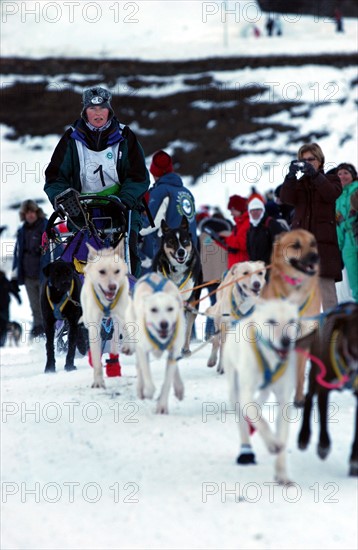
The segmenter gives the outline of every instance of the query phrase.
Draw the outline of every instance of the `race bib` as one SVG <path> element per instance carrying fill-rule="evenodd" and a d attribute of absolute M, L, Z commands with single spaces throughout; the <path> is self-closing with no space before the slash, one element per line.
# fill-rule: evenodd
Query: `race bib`
<path fill-rule="evenodd" d="M 118 183 L 118 177 L 116 168 L 117 162 L 119 145 L 118 143 L 102 151 L 92 151 L 87 148 L 80 142 L 76 140 L 76 144 L 80 163 L 80 176 L 82 187 L 82 193 L 98 193 L 102 192 Z"/>

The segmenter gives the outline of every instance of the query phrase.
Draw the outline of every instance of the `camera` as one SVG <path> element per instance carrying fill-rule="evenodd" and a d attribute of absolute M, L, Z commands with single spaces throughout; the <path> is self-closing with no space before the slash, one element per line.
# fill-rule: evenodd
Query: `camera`
<path fill-rule="evenodd" d="M 305 167 L 305 162 L 303 161 L 297 161 L 293 163 L 297 168 L 301 169 Z"/>

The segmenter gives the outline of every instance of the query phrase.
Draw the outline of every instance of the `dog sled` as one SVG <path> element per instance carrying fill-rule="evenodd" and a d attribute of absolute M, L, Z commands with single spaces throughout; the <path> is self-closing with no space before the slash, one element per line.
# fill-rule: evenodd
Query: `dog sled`
<path fill-rule="evenodd" d="M 69 189 L 57 196 L 55 202 L 55 209 L 49 219 L 43 241 L 43 249 L 49 249 L 51 261 L 56 258 L 73 264 L 83 285 L 84 269 L 87 262 L 88 250 L 87 243 L 98 250 L 110 247 L 114 248 L 123 240 L 124 246 L 125 262 L 128 268 L 130 287 L 134 286 L 135 280 L 130 273 L 130 264 L 129 238 L 131 223 L 131 213 L 116 196 L 80 195 L 75 189 Z M 68 321 L 59 319 L 56 324 L 55 340 L 57 353 L 62 353 L 68 350 Z M 111 334 L 102 335 L 104 342 L 110 338 Z"/>

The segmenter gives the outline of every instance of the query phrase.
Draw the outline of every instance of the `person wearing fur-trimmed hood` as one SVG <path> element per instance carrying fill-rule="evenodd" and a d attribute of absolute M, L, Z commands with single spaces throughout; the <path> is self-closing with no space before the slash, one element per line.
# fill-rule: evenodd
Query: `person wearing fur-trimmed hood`
<path fill-rule="evenodd" d="M 115 116 L 111 103 L 111 93 L 103 87 L 95 86 L 84 91 L 82 101 L 83 105 L 81 116 L 65 133 L 56 147 L 45 173 L 46 179 L 44 189 L 53 206 L 57 196 L 71 187 L 82 194 L 95 194 L 101 196 L 116 195 L 126 207 L 132 211 L 129 242 L 132 272 L 137 278 L 140 274 L 140 262 L 137 249 L 137 238 L 141 225 L 142 198 L 147 190 L 150 182 L 142 148 L 133 131 L 127 126 L 120 123 Z"/>

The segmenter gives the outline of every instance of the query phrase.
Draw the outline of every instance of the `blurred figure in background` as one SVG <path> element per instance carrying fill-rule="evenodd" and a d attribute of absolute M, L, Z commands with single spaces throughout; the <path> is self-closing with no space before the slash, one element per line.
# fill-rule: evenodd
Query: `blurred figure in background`
<path fill-rule="evenodd" d="M 12 295 L 15 297 L 19 304 L 21 304 L 21 298 L 19 294 L 19 289 L 17 285 L 7 279 L 5 272 L 0 271 L 0 347 L 3 347 L 6 341 L 8 323 L 10 320 L 9 308 L 10 304 L 10 296 Z"/>
<path fill-rule="evenodd" d="M 358 250 L 356 241 L 354 235 L 354 225 L 357 221 L 357 212 L 353 210 L 351 203 L 351 196 L 358 191 L 358 185 L 357 172 L 354 166 L 348 163 L 342 163 L 337 168 L 336 172 L 341 182 L 343 190 L 336 202 L 336 213 L 338 244 L 341 252 L 344 265 L 347 272 L 348 279 L 353 298 L 358 303 Z"/>
<path fill-rule="evenodd" d="M 18 290 L 18 285 L 25 285 L 33 318 L 33 325 L 31 331 L 31 337 L 41 336 L 44 332 L 40 303 L 40 284 L 44 276 L 42 271 L 45 266 L 50 260 L 49 254 L 42 254 L 42 237 L 47 225 L 47 220 L 43 211 L 35 201 L 31 200 L 25 200 L 22 204 L 19 213 L 20 219 L 23 223 L 17 233 L 14 255 L 12 277 L 12 283 L 14 291 Z"/>
<path fill-rule="evenodd" d="M 237 262 L 245 261 L 249 259 L 247 249 L 246 238 L 250 223 L 247 208 L 247 199 L 238 195 L 233 195 L 229 198 L 228 207 L 234 219 L 235 225 L 234 229 L 230 232 L 226 231 L 219 232 L 219 236 L 223 238 L 228 250 L 228 269 Z"/>
<path fill-rule="evenodd" d="M 285 230 L 279 222 L 266 214 L 265 205 L 259 198 L 253 198 L 248 205 L 248 210 L 250 226 L 247 235 L 247 250 L 250 261 L 255 261 L 262 260 L 269 266 L 271 257 L 273 244 L 275 237 L 280 233 Z M 269 271 L 267 273 L 269 277 Z"/>

